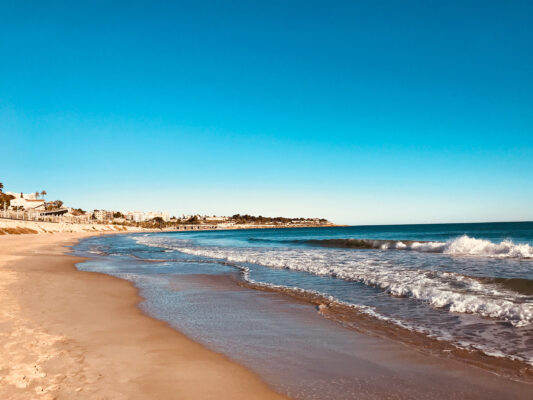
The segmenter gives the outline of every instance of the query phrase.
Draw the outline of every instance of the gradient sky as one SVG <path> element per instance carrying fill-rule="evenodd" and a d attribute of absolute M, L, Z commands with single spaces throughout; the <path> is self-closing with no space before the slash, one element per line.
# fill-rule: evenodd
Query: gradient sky
<path fill-rule="evenodd" d="M 0 178 L 7 190 L 29 192 L 46 189 L 49 199 L 60 199 L 73 207 L 130 210 L 165 210 L 173 214 L 250 214 L 325 217 L 339 223 L 363 224 L 520 220 L 533 220 L 533 1 L 524 1 L 250 1 L 143 1 L 0 1 Z"/>

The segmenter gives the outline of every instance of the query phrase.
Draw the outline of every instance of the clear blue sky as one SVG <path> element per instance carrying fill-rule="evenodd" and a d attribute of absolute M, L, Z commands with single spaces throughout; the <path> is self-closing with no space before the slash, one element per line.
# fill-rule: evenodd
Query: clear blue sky
<path fill-rule="evenodd" d="M 268 1 L 173 2 L 149 1 L 1 1 L 0 6 L 0 179 L 9 191 L 47 190 L 50 199 L 60 199 L 73 206 L 87 208 L 166 210 L 173 214 L 192 213 L 222 214 L 245 213 L 293 216 L 322 216 L 340 223 L 362 224 L 510 220 L 533 220 L 533 1 Z"/>

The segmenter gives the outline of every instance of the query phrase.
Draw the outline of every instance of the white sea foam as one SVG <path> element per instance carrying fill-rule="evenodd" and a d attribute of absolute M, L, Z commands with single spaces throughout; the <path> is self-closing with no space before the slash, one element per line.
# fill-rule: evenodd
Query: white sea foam
<path fill-rule="evenodd" d="M 376 248 L 383 250 L 393 249 L 398 250 L 411 250 L 423 252 L 428 252 L 441 253 L 453 255 L 466 255 L 501 258 L 533 258 L 533 247 L 528 244 L 515 243 L 510 240 L 504 240 L 499 243 L 494 243 L 488 240 L 473 238 L 466 235 L 461 236 L 461 237 L 444 242 L 432 241 L 434 242 L 427 242 L 389 241 L 374 241 L 376 244 Z"/>
<path fill-rule="evenodd" d="M 470 255 L 503 258 L 533 258 L 533 247 L 528 244 L 516 244 L 509 240 L 505 240 L 499 243 L 494 243 L 488 240 L 474 238 L 464 235 L 460 237 L 446 242 L 414 242 L 408 247 L 413 250 L 429 252 L 439 252 L 452 255 Z"/>
<path fill-rule="evenodd" d="M 472 238 L 465 235 L 447 243 L 443 253 L 450 254 L 483 255 L 493 257 L 528 258 L 533 258 L 533 247 L 528 244 L 516 244 L 509 240 L 505 240 L 499 243 L 493 243 L 487 240 Z"/>
<path fill-rule="evenodd" d="M 517 327 L 533 324 L 533 304 L 527 301 L 526 295 L 503 289 L 495 284 L 482 283 L 477 279 L 456 273 L 399 267 L 389 261 L 357 256 L 355 252 L 343 250 L 328 249 L 252 248 L 200 247 L 174 239 L 150 237 L 139 237 L 138 242 L 146 245 L 169 248 L 188 254 L 222 260 L 234 263 L 251 263 L 277 269 L 287 269 L 359 282 L 380 288 L 391 295 L 413 298 L 425 302 L 435 308 L 447 308 L 450 312 L 471 313 L 506 321 Z M 490 251 L 494 254 L 502 254 L 499 245 L 493 248 L 482 240 L 463 237 L 447 244 L 446 251 L 455 252 L 468 250 L 470 254 Z"/>

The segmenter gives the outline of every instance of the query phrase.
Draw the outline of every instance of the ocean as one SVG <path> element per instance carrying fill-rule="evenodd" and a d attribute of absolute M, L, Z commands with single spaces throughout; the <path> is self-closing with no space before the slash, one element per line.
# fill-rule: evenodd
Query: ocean
<path fill-rule="evenodd" d="M 281 337 L 288 340 L 313 342 L 312 351 L 320 353 L 323 342 L 333 342 L 327 326 L 342 325 L 342 331 L 336 328 L 335 352 L 349 354 L 351 332 L 364 330 L 386 335 L 393 328 L 396 340 L 425 345 L 433 341 L 448 351 L 455 349 L 487 359 L 518 363 L 521 369 L 533 367 L 533 222 L 508 222 L 501 223 L 408 225 L 202 231 L 151 233 L 96 237 L 81 241 L 75 250 L 78 254 L 92 256 L 91 260 L 78 264 L 78 269 L 106 273 L 130 280 L 139 288 L 145 300 L 141 306 L 146 312 L 169 323 L 194 339 L 247 365 L 261 354 L 269 354 L 272 363 L 288 362 L 301 369 L 310 363 L 308 359 L 297 360 Z M 298 300 L 291 311 L 297 315 L 301 303 L 310 302 L 317 306 L 316 314 L 329 322 L 304 329 L 284 321 L 271 306 L 259 306 L 267 297 L 250 299 L 248 292 L 268 293 L 268 301 L 289 296 Z M 276 379 L 267 360 L 261 365 L 251 365 L 276 385 Z M 284 391 L 296 397 L 311 398 L 309 388 L 295 386 Z M 215 278 L 221 276 L 230 277 L 237 290 L 229 290 Z M 225 303 L 230 296 L 233 303 Z"/>

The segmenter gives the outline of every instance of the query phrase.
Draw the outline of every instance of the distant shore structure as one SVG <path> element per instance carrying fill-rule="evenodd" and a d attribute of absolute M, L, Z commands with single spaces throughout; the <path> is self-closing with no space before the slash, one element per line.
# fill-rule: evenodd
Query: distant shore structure
<path fill-rule="evenodd" d="M 108 220 L 112 220 L 113 218 L 113 213 L 112 211 L 100 210 L 94 210 L 94 218 L 100 221 Z"/>
<path fill-rule="evenodd" d="M 125 219 L 130 221 L 139 222 L 143 222 L 151 220 L 158 217 L 162 219 L 163 221 L 168 222 L 170 219 L 168 213 L 159 211 L 142 212 L 140 211 L 134 211 L 132 212 L 124 212 L 123 214 Z"/>
<path fill-rule="evenodd" d="M 97 209 L 86 211 L 79 208 L 67 207 L 62 200 L 45 201 L 44 195 L 48 194 L 44 191 L 31 193 L 13 192 L 3 192 L 3 184 L 0 184 L 0 218 L 8 220 L 16 220 L 70 224 L 110 224 L 122 226 L 130 226 L 152 229 L 236 229 L 259 228 L 308 227 L 334 226 L 335 225 L 323 218 L 304 218 L 270 217 L 236 214 L 229 216 L 203 215 L 199 214 L 176 216 L 169 217 L 169 213 L 162 211 L 124 211 Z"/>
<path fill-rule="evenodd" d="M 10 202 L 11 207 L 22 207 L 27 210 L 35 209 L 39 207 L 44 206 L 45 200 L 37 198 L 37 193 L 26 193 L 5 192 L 6 195 L 9 195 L 14 197 Z"/>
<path fill-rule="evenodd" d="M 125 222 L 127 221 L 140 223 L 152 220 L 156 218 L 161 218 L 164 222 L 168 222 L 170 219 L 168 213 L 160 211 L 151 211 L 147 212 L 139 211 L 127 211 L 119 212 L 121 211 L 98 210 L 94 210 L 93 213 L 95 219 L 99 221 L 108 221 Z"/>

